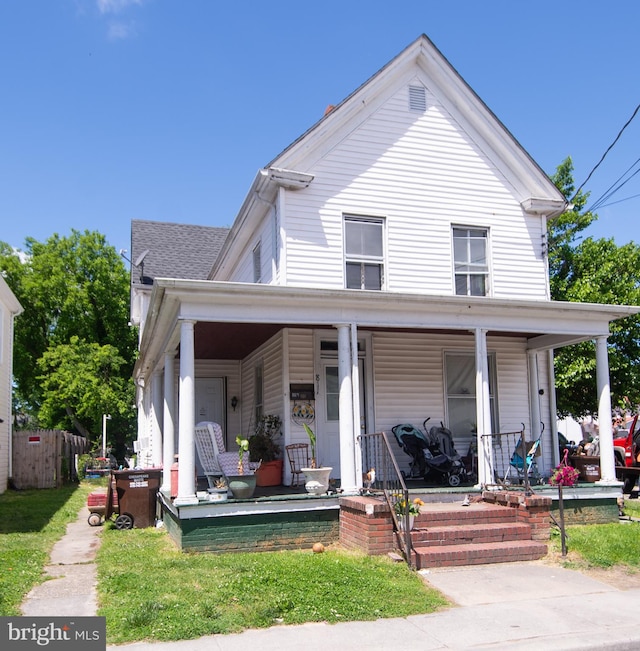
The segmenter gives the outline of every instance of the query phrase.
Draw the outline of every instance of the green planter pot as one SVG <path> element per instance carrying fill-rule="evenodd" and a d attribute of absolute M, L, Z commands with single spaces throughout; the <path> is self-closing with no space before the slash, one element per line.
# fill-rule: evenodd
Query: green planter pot
<path fill-rule="evenodd" d="M 244 499 L 251 498 L 255 492 L 256 484 L 256 477 L 254 473 L 249 475 L 235 475 L 227 476 L 228 485 L 235 499 Z"/>

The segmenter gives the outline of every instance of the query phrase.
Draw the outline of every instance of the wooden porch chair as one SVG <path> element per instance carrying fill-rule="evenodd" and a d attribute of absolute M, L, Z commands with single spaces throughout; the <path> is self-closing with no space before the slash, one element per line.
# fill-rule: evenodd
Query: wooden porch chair
<path fill-rule="evenodd" d="M 292 477 L 291 485 L 298 486 L 300 477 L 303 473 L 301 469 L 309 467 L 310 460 L 309 457 L 309 445 L 306 443 L 297 443 L 285 446 L 286 453 L 289 461 Z"/>

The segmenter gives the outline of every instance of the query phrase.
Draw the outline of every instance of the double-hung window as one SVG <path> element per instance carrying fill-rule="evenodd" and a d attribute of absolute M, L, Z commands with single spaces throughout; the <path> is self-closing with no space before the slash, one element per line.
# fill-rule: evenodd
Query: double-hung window
<path fill-rule="evenodd" d="M 355 289 L 381 290 L 384 282 L 384 247 L 383 242 L 384 220 L 380 218 L 345 216 L 344 220 L 345 242 L 346 288 Z"/>
<path fill-rule="evenodd" d="M 488 241 L 488 230 L 483 228 L 472 228 L 453 226 L 453 245 L 455 288 L 456 295 L 477 296 L 486 296 L 489 292 Z"/>
<path fill-rule="evenodd" d="M 253 283 L 261 283 L 262 279 L 262 272 L 261 249 L 261 242 L 258 242 L 255 246 L 252 252 L 253 274 Z"/>

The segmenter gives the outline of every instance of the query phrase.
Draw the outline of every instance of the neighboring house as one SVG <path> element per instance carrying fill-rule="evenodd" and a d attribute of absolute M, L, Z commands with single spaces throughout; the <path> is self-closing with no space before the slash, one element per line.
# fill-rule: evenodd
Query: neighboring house
<path fill-rule="evenodd" d="M 12 417 L 12 387 L 14 320 L 23 310 L 17 299 L 2 276 L 0 276 L 0 494 L 6 491 L 11 472 Z"/>
<path fill-rule="evenodd" d="M 133 373 L 138 387 L 139 429 L 136 446 L 141 464 L 168 467 L 179 452 L 178 506 L 195 502 L 193 429 L 196 422 L 209 419 L 221 423 L 230 449 L 238 433 L 249 434 L 260 413 L 282 416 L 284 443 L 306 441 L 304 430 L 293 414 L 297 403 L 292 388 L 312 392 L 320 462 L 331 466 L 345 493 L 362 486 L 358 434 L 386 430 L 399 423 L 445 422 L 453 430 L 457 449 L 464 454 L 473 442 L 479 444 L 479 484 L 491 483 L 495 464 L 487 434 L 524 428 L 529 441 L 543 435 L 540 468 L 548 473 L 556 455 L 552 350 L 586 340 L 596 340 L 600 422 L 611 422 L 606 339 L 610 321 L 640 312 L 638 307 L 554 302 L 549 299 L 546 222 L 566 210 L 564 196 L 424 35 L 420 37 L 258 172 L 230 230 L 134 221 L 132 227 L 132 322 L 141 325 L 140 353 Z M 614 459 L 602 445 L 602 482 L 615 482 Z M 611 433 L 601 432 L 601 443 L 610 440 Z"/>

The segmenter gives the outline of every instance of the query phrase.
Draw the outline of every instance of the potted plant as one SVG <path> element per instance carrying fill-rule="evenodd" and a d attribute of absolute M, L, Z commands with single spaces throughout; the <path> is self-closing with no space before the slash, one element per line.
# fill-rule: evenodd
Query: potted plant
<path fill-rule="evenodd" d="M 308 493 L 318 495 L 323 494 L 327 492 L 329 485 L 329 478 L 333 467 L 318 467 L 316 456 L 316 433 L 305 423 L 302 424 L 309 439 L 311 450 L 311 454 L 310 467 L 301 469 L 306 478 L 305 487 Z"/>
<path fill-rule="evenodd" d="M 283 460 L 281 456 L 281 446 L 276 438 L 281 436 L 281 418 L 276 415 L 264 415 L 258 423 L 253 435 L 248 439 L 249 445 L 249 458 L 251 462 L 259 462 L 260 466 L 256 472 L 256 480 L 257 486 L 276 486 L 281 484 L 282 476 Z"/>
<path fill-rule="evenodd" d="M 256 486 L 256 477 L 253 469 L 250 464 L 244 462 L 248 459 L 249 441 L 237 435 L 236 442 L 238 446 L 238 454 L 237 475 L 227 475 L 228 486 L 232 493 L 234 498 L 239 499 L 244 499 L 252 497 Z"/>
<path fill-rule="evenodd" d="M 226 501 L 228 494 L 228 488 L 227 481 L 222 477 L 215 480 L 214 486 L 208 489 L 209 497 L 209 501 Z"/>
<path fill-rule="evenodd" d="M 416 498 L 412 501 L 405 501 L 404 498 L 400 498 L 395 502 L 394 509 L 398 520 L 398 524 L 401 530 L 405 529 L 406 516 L 408 515 L 409 530 L 412 530 L 414 524 L 415 516 L 420 513 L 420 507 L 424 505 L 424 503 L 420 498 Z"/>

